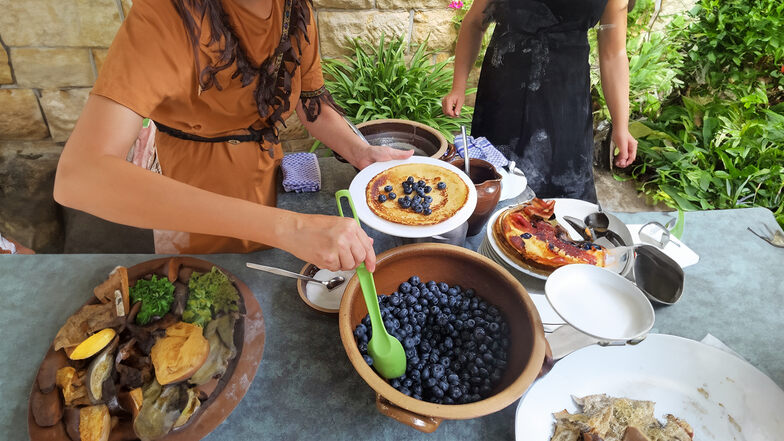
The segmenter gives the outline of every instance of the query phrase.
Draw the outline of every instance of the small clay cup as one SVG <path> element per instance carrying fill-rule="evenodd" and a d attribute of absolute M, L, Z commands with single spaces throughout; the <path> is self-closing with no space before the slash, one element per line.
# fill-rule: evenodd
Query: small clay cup
<path fill-rule="evenodd" d="M 470 177 L 475 186 L 477 193 L 477 203 L 474 211 L 468 220 L 468 229 L 467 236 L 473 236 L 481 232 L 482 228 L 494 211 L 499 201 L 501 192 L 501 183 L 502 177 L 497 171 L 493 165 L 486 161 L 476 158 L 470 158 Z M 457 157 L 450 163 L 463 171 L 465 162 L 463 158 Z"/>

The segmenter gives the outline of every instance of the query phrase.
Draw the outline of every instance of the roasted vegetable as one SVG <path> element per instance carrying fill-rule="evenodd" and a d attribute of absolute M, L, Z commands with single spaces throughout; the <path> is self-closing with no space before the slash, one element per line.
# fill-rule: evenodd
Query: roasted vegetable
<path fill-rule="evenodd" d="M 134 421 L 134 430 L 142 441 L 154 440 L 166 435 L 172 428 L 181 415 L 188 401 L 188 395 L 185 387 L 182 383 L 170 385 L 163 387 L 155 381 L 143 390 L 144 400 L 139 414 Z"/>
<path fill-rule="evenodd" d="M 131 303 L 142 302 L 142 306 L 135 319 L 136 323 L 140 325 L 144 325 L 150 322 L 153 317 L 161 317 L 168 313 L 174 300 L 174 285 L 167 279 L 153 275 L 150 280 L 140 279 L 130 289 Z"/>
<path fill-rule="evenodd" d="M 178 418 L 173 427 L 176 428 L 180 427 L 188 422 L 191 417 L 199 408 L 201 403 L 198 397 L 198 393 L 196 392 L 195 388 L 191 388 L 187 390 L 188 401 L 186 405 L 181 414 Z"/>
<path fill-rule="evenodd" d="M 167 328 L 165 337 L 157 340 L 151 351 L 151 357 L 157 381 L 162 385 L 181 381 L 187 379 L 203 365 L 208 356 L 210 349 L 209 343 L 202 334 L 202 329 L 196 325 L 180 322 Z"/>
<path fill-rule="evenodd" d="M 103 385 L 105 381 L 111 377 L 114 365 L 114 354 L 118 345 L 118 338 L 115 338 L 110 345 L 103 350 L 96 358 L 92 360 L 88 369 L 86 383 L 88 395 L 92 403 L 100 403 L 105 401 L 103 395 Z"/>
<path fill-rule="evenodd" d="M 89 404 L 89 400 L 87 397 L 87 390 L 82 377 L 84 371 L 80 374 L 72 366 L 67 366 L 58 370 L 56 374 L 56 385 L 61 388 L 64 401 L 66 406 L 85 404 Z"/>
<path fill-rule="evenodd" d="M 61 420 L 63 413 L 63 407 L 59 393 L 56 389 L 52 389 L 49 393 L 44 394 L 37 387 L 33 387 L 33 391 L 31 397 L 31 410 L 36 424 L 42 427 L 49 427 L 55 425 Z"/>
<path fill-rule="evenodd" d="M 90 336 L 76 346 L 69 356 L 73 360 L 79 360 L 91 357 L 100 351 L 113 340 L 116 334 L 115 330 L 111 328 L 105 328 Z"/>
<path fill-rule="evenodd" d="M 189 288 L 190 292 L 186 308 L 183 314 L 183 320 L 204 327 L 212 318 L 215 313 L 238 311 L 238 304 L 239 294 L 227 276 L 214 266 L 209 273 L 201 273 L 193 272 L 189 281 Z"/>
<path fill-rule="evenodd" d="M 94 295 L 103 303 L 116 303 L 115 292 L 119 290 L 121 298 L 122 306 L 117 308 L 122 314 L 116 314 L 122 316 L 128 314 L 130 305 L 129 300 L 129 283 L 127 269 L 121 266 L 117 266 L 110 274 L 107 280 L 103 282 L 94 289 Z"/>
<path fill-rule="evenodd" d="M 210 379 L 223 374 L 226 370 L 230 361 L 236 354 L 236 349 L 233 343 L 233 337 L 236 318 L 231 314 L 227 314 L 219 317 L 209 323 L 205 330 L 205 336 L 209 344 L 210 350 L 207 359 L 200 369 L 189 379 L 190 384 L 201 385 L 207 383 Z"/>
<path fill-rule="evenodd" d="M 64 325 L 58 332 L 54 340 L 53 346 L 56 351 L 62 348 L 72 348 L 79 344 L 96 331 L 109 327 L 116 327 L 122 325 L 125 319 L 116 315 L 115 307 L 113 303 L 107 303 L 103 304 L 95 304 L 85 305 L 79 309 L 76 313 L 69 317 Z"/>
<path fill-rule="evenodd" d="M 80 408 L 79 415 L 79 433 L 81 441 L 108 441 L 109 436 L 111 429 L 111 418 L 107 406 L 102 404 Z"/>
<path fill-rule="evenodd" d="M 64 351 L 54 351 L 50 350 L 46 355 L 39 369 L 36 380 L 39 389 L 44 393 L 49 393 L 57 386 L 57 371 L 62 368 L 69 365 L 67 357 Z"/>

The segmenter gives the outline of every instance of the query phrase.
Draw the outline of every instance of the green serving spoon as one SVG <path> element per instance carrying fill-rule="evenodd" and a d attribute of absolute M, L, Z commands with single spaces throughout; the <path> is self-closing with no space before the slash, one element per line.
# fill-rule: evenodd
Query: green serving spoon
<path fill-rule="evenodd" d="M 372 325 L 372 335 L 368 345 L 368 353 L 373 360 L 373 367 L 383 377 L 388 379 L 400 377 L 406 373 L 406 355 L 401 342 L 389 334 L 385 328 L 381 315 L 373 274 L 368 271 L 364 263 L 361 263 L 356 271 Z M 357 223 L 361 225 L 357 217 L 352 198 L 348 190 L 341 190 L 335 193 L 340 216 L 344 216 L 341 204 L 341 198 L 344 197 L 348 200 L 353 216 Z"/>

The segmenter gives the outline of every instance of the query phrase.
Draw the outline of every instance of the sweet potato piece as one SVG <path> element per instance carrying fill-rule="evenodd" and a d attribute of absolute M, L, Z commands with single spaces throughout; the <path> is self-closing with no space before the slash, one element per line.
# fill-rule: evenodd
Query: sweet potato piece
<path fill-rule="evenodd" d="M 67 366 L 58 370 L 56 374 L 56 383 L 61 389 L 66 406 L 85 404 L 89 404 L 89 399 L 87 396 L 87 390 L 83 380 L 84 372 L 81 377 L 73 367 Z"/>
<path fill-rule="evenodd" d="M 85 407 L 80 409 L 79 416 L 79 432 L 81 441 L 108 441 L 111 430 L 111 419 L 107 405 L 103 404 Z"/>
<path fill-rule="evenodd" d="M 62 419 L 63 411 L 63 406 L 60 398 L 59 393 L 56 389 L 52 389 L 49 393 L 43 394 L 38 388 L 34 387 L 31 398 L 31 407 L 34 419 L 37 425 L 44 427 L 49 427 L 55 425 Z"/>

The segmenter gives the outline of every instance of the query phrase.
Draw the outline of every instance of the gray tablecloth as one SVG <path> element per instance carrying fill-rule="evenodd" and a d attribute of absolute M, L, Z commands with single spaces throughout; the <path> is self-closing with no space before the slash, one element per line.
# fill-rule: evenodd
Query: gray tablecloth
<path fill-rule="evenodd" d="M 247 269 L 243 263 L 251 261 L 298 271 L 304 263 L 279 249 L 244 255 L 221 255 L 201 256 L 233 272 L 251 288 L 261 304 L 265 319 L 267 335 L 263 359 L 257 375 L 237 409 L 206 439 L 213 440 L 306 439 L 332 440 L 359 439 L 397 440 L 402 439 L 491 439 L 513 439 L 515 404 L 495 414 L 471 420 L 445 421 L 433 435 L 424 435 L 376 412 L 373 391 L 355 373 L 344 352 L 337 330 L 337 317 L 316 312 L 299 300 L 294 281 Z M 762 208 L 737 210 L 687 213 L 684 242 L 701 256 L 700 263 L 686 269 L 686 285 L 682 300 L 673 307 L 657 308 L 656 331 L 700 340 L 709 331 L 784 387 L 784 335 L 779 328 L 784 320 L 784 249 L 773 248 L 748 233 L 745 226 L 764 223 L 777 228 L 771 212 Z M 92 290 L 116 264 L 128 266 L 156 257 L 149 255 L 38 255 L 34 256 L 0 256 L 0 389 L 3 401 L 0 411 L 1 438 L 10 440 L 27 439 L 26 414 L 28 395 L 38 366 L 51 340 L 69 315 L 92 295 Z M 312 194 L 281 194 L 278 205 L 301 212 L 337 214 L 333 192 L 348 185 L 353 175 L 352 167 L 322 158 L 323 191 Z M 657 213 L 617 214 L 626 223 L 643 223 L 649 220 L 665 220 L 668 214 Z M 399 244 L 401 240 L 370 232 L 376 239 L 377 253 Z M 478 238 L 468 239 L 467 246 L 476 250 Z"/>

